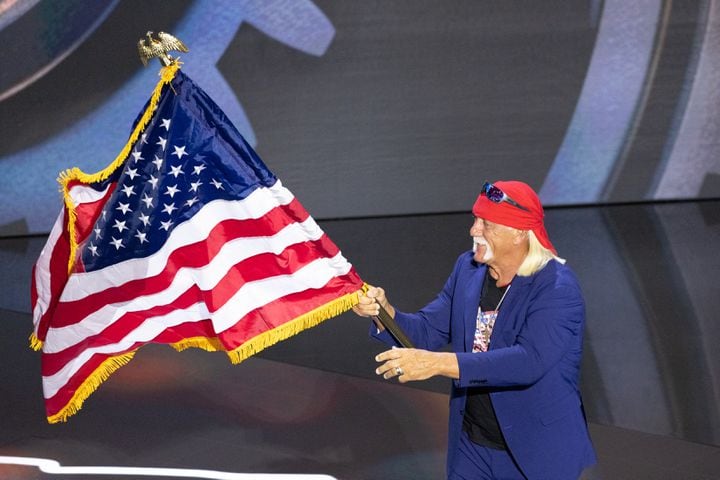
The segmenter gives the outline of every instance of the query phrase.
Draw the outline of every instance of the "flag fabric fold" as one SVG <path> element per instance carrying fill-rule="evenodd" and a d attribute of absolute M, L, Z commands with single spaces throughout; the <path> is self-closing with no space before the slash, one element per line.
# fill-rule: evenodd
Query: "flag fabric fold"
<path fill-rule="evenodd" d="M 65 203 L 33 270 L 31 295 L 34 327 L 30 345 L 42 351 L 42 379 L 48 422 L 66 421 L 113 371 L 130 361 L 138 348 L 149 343 L 169 344 L 178 350 L 193 347 L 225 352 L 235 364 L 271 345 L 352 308 L 363 283 L 350 263 L 288 189 L 275 177 L 215 103 L 175 64 L 163 69 L 159 83 L 137 120 L 126 146 L 106 169 L 91 175 L 72 168 L 59 176 Z"/>

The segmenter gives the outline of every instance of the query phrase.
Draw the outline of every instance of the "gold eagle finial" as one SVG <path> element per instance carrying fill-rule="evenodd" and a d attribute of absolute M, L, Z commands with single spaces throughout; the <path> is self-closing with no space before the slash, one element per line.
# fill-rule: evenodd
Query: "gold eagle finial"
<path fill-rule="evenodd" d="M 153 31 L 148 31 L 145 38 L 141 38 L 138 42 L 137 46 L 140 59 L 146 67 L 149 59 L 157 57 L 165 67 L 175 62 L 177 59 L 169 55 L 168 52 L 172 51 L 189 52 L 188 48 L 178 39 L 172 35 L 161 31 L 157 33 L 157 38 L 153 38 Z"/>

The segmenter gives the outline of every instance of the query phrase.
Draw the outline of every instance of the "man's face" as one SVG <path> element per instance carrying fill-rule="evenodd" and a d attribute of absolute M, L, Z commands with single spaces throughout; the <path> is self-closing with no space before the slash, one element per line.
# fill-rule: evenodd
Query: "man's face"
<path fill-rule="evenodd" d="M 470 229 L 470 234 L 473 239 L 474 260 L 480 263 L 491 264 L 495 260 L 502 257 L 513 245 L 514 229 L 476 217 L 473 224 Z"/>

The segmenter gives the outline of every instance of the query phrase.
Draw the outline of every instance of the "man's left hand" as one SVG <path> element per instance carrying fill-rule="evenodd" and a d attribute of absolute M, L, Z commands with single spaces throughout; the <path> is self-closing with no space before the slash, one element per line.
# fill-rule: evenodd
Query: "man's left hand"
<path fill-rule="evenodd" d="M 400 383 L 411 381 L 425 380 L 436 375 L 442 375 L 451 378 L 459 379 L 459 369 L 456 354 L 448 352 L 431 352 L 426 350 L 410 348 L 394 348 L 376 355 L 375 360 L 382 363 L 376 370 L 376 374 L 381 375 L 386 379 L 397 377 Z"/>

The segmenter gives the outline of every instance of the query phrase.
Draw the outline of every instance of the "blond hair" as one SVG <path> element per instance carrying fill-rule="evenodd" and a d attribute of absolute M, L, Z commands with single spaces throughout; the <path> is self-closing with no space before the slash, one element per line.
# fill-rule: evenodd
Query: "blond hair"
<path fill-rule="evenodd" d="M 517 271 L 517 276 L 530 276 L 539 271 L 546 266 L 549 261 L 554 259 L 560 263 L 564 264 L 566 260 L 557 256 L 550 250 L 544 247 L 539 241 L 533 231 L 527 230 L 528 240 L 528 251 L 527 255 Z"/>

